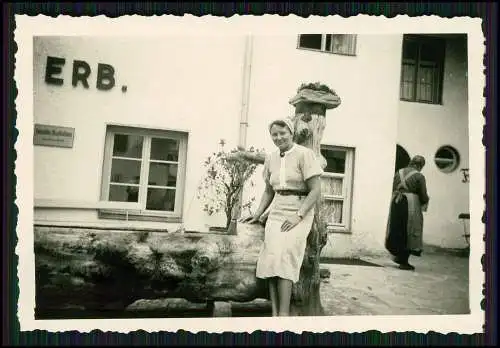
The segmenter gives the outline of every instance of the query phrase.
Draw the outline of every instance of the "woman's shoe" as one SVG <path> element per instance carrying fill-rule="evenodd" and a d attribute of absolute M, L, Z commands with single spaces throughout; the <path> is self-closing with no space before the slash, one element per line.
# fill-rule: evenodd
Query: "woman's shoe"
<path fill-rule="evenodd" d="M 415 270 L 415 267 L 409 264 L 401 264 L 399 267 L 400 269 L 405 270 Z"/>
<path fill-rule="evenodd" d="M 394 262 L 401 265 L 402 263 L 398 257 L 393 257 L 393 262 Z"/>

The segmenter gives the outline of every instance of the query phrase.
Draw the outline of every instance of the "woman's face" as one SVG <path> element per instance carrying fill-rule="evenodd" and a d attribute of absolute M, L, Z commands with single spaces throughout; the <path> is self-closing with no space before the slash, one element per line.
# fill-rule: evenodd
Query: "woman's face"
<path fill-rule="evenodd" d="M 274 124 L 271 128 L 270 131 L 271 136 L 274 143 L 280 150 L 284 151 L 288 149 L 292 144 L 292 135 L 288 127 Z"/>

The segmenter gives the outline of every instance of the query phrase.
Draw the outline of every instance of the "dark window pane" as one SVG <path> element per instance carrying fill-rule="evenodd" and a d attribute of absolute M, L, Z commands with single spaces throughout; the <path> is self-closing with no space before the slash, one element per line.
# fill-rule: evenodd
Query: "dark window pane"
<path fill-rule="evenodd" d="M 440 46 L 434 43 L 422 43 L 420 47 L 420 60 L 422 61 L 433 62 L 437 62 L 439 61 L 440 51 Z"/>
<path fill-rule="evenodd" d="M 137 187 L 121 185 L 110 185 L 109 194 L 109 198 L 108 196 L 109 201 L 128 202 L 138 202 L 138 198 L 139 188 Z"/>
<path fill-rule="evenodd" d="M 328 51 L 332 51 L 332 34 L 327 34 L 326 37 L 325 49 Z"/>
<path fill-rule="evenodd" d="M 418 56 L 418 45 L 416 41 L 412 40 L 404 40 L 403 43 L 403 59 L 408 59 L 417 60 Z"/>
<path fill-rule="evenodd" d="M 299 45 L 300 47 L 305 48 L 317 49 L 321 49 L 322 35 L 323 34 L 302 34 L 301 36 L 300 34 Z"/>
<path fill-rule="evenodd" d="M 153 138 L 151 144 L 151 159 L 153 160 L 174 161 L 178 161 L 179 149 L 179 141 L 174 139 L 162 138 Z"/>
<path fill-rule="evenodd" d="M 118 159 L 113 159 L 112 162 L 111 172 L 111 176 L 110 181 L 113 183 L 129 183 L 138 184 L 140 176 L 141 162 L 136 160 Z"/>
<path fill-rule="evenodd" d="M 113 156 L 135 158 L 141 158 L 142 156 L 143 137 L 141 136 L 122 134 L 114 134 Z"/>
<path fill-rule="evenodd" d="M 150 163 L 149 176 L 149 185 L 162 186 L 176 186 L 176 182 L 178 165 L 176 164 L 152 163 Z"/>
<path fill-rule="evenodd" d="M 175 190 L 167 189 L 152 188 L 148 188 L 147 200 L 146 207 L 147 210 L 168 211 L 174 211 L 175 205 Z"/>
<path fill-rule="evenodd" d="M 454 155 L 452 151 L 451 151 L 447 148 L 442 148 L 437 151 L 436 156 L 438 158 L 450 159 L 454 159 L 455 156 Z"/>
<path fill-rule="evenodd" d="M 327 166 L 324 170 L 325 172 L 338 173 L 345 173 L 345 168 L 346 152 L 337 150 L 321 149 L 321 153 L 327 162 Z"/>

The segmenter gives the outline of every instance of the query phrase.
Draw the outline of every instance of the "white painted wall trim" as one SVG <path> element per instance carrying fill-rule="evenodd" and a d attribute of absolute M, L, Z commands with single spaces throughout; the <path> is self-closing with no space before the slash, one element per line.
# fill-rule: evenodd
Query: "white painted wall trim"
<path fill-rule="evenodd" d="M 69 200 L 49 199 L 34 199 L 34 208 L 57 209 L 83 209 L 87 210 L 110 209 L 115 209 L 131 211 L 140 211 L 140 203 L 124 202 L 117 202 L 95 201 L 73 201 Z"/>
<path fill-rule="evenodd" d="M 106 127 L 107 126 L 129 128 L 127 129 L 134 128 L 139 129 L 149 132 L 147 133 L 151 133 L 151 131 L 156 132 L 165 132 L 182 133 L 186 133 L 188 136 L 192 134 L 190 129 L 181 128 L 181 129 L 176 128 L 162 127 L 157 125 L 147 124 L 133 124 L 129 123 L 111 122 L 105 122 Z"/>

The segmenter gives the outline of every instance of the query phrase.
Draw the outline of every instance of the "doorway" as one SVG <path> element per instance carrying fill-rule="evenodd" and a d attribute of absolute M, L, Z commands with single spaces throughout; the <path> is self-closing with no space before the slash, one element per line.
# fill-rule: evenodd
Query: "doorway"
<path fill-rule="evenodd" d="M 396 149 L 395 170 L 396 173 L 399 169 L 406 167 L 409 163 L 411 158 L 407 151 L 401 146 L 397 144 Z"/>

